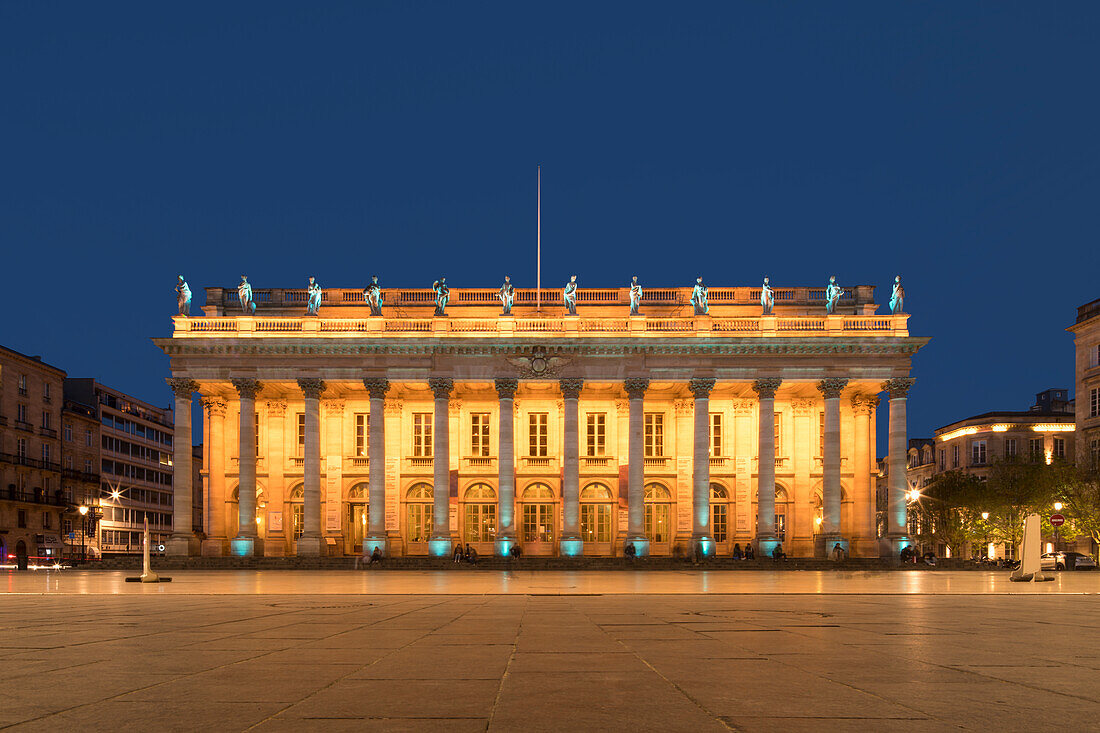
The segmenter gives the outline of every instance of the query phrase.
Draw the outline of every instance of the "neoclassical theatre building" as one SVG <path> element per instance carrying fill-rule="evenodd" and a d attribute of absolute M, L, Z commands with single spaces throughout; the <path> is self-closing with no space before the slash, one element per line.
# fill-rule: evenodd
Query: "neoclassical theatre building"
<path fill-rule="evenodd" d="M 694 316 L 690 288 L 646 289 L 637 315 L 631 315 L 629 289 L 579 289 L 575 315 L 568 315 L 557 291 L 518 290 L 511 315 L 503 315 L 497 289 L 452 289 L 444 315 L 437 315 L 433 290 L 383 290 L 382 315 L 372 315 L 361 290 L 325 289 L 317 315 L 306 315 L 307 290 L 253 290 L 256 311 L 243 312 L 235 289 L 209 288 L 202 316 L 175 316 L 173 334 L 154 341 L 170 357 L 176 421 L 175 506 L 191 507 L 191 404 L 197 393 L 203 404 L 203 533 L 194 534 L 190 512 L 176 512 L 170 552 L 179 555 L 339 555 L 369 552 L 378 545 L 390 555 L 448 555 L 456 542 L 472 544 L 481 554 L 503 554 L 517 543 L 525 555 L 622 555 L 630 544 L 639 554 L 730 553 L 736 542 L 767 555 L 778 542 L 792 556 L 822 555 L 839 543 L 857 558 L 893 551 L 905 540 L 906 401 L 912 357 L 929 339 L 909 336 L 906 315 L 877 315 L 873 286 L 847 287 L 832 314 L 826 313 L 824 288 L 775 288 L 774 314 L 762 315 L 759 287 L 710 288 L 708 314 Z M 876 420 L 889 419 L 890 465 L 887 538 L 876 537 Z"/>

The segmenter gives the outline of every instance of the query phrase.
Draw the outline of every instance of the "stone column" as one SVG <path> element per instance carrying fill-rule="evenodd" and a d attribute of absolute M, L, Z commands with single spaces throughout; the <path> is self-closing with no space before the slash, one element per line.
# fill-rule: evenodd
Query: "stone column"
<path fill-rule="evenodd" d="M 828 378 L 820 381 L 817 386 L 824 398 L 824 424 L 823 489 L 822 506 L 823 512 L 822 533 L 824 537 L 826 557 L 830 557 L 835 545 L 839 543 L 846 553 L 849 549 L 848 541 L 841 535 L 841 514 L 842 494 L 840 477 L 841 467 L 840 404 L 841 393 L 848 383 L 847 378 Z"/>
<path fill-rule="evenodd" d="M 645 536 L 644 517 L 644 395 L 649 385 L 649 380 L 645 378 L 630 378 L 625 380 L 624 386 L 629 398 L 628 441 L 628 533 L 625 543 L 633 543 L 638 557 L 647 556 L 649 552 L 649 539 Z"/>
<path fill-rule="evenodd" d="M 226 550 L 227 535 L 225 480 L 224 419 L 226 412 L 226 403 L 221 397 L 205 397 L 203 401 L 209 433 L 208 444 L 203 447 L 207 457 L 208 473 L 208 493 L 205 498 L 204 507 L 208 519 L 207 524 L 208 532 L 203 544 L 202 555 L 207 556 L 223 556 Z"/>
<path fill-rule="evenodd" d="M 173 531 L 166 548 L 168 556 L 186 557 L 197 553 L 198 542 L 193 530 L 193 508 L 192 504 L 193 482 L 192 459 L 192 425 L 191 416 L 192 394 L 198 390 L 198 384 L 192 380 L 184 378 L 171 378 L 167 381 L 174 394 L 173 483 Z"/>
<path fill-rule="evenodd" d="M 693 467 L 692 475 L 693 487 L 692 501 L 693 523 L 693 543 L 703 556 L 712 556 L 715 551 L 715 545 L 710 530 L 710 435 L 709 394 L 716 383 L 716 379 L 702 378 L 692 378 L 689 383 L 689 388 L 694 396 Z"/>
<path fill-rule="evenodd" d="M 434 484 L 433 489 L 433 536 L 429 541 L 429 553 L 434 556 L 445 557 L 451 553 L 452 543 L 450 526 L 449 467 L 450 448 L 449 443 L 449 397 L 455 386 L 451 378 L 431 378 L 428 383 L 434 394 L 433 449 Z"/>
<path fill-rule="evenodd" d="M 321 471 L 320 446 L 320 397 L 325 388 L 324 380 L 313 378 L 298 379 L 298 383 L 304 395 L 304 412 L 305 432 L 303 478 L 303 532 L 297 543 L 297 556 L 317 557 L 321 555 L 320 475 Z"/>
<path fill-rule="evenodd" d="M 753 382 L 752 387 L 759 397 L 757 496 L 756 540 L 758 558 L 770 557 L 778 541 L 775 531 L 775 445 L 774 424 L 775 416 L 774 401 L 775 395 L 782 382 L 781 378 L 759 378 Z"/>
<path fill-rule="evenodd" d="M 386 513 L 385 472 L 385 419 L 384 415 L 385 397 L 390 385 L 386 378 L 367 378 L 362 381 L 370 396 L 368 448 L 369 477 L 368 482 L 368 532 L 363 541 L 363 554 L 368 556 L 379 547 L 384 555 L 388 555 L 387 533 L 385 525 Z"/>
<path fill-rule="evenodd" d="M 515 497 L 514 398 L 519 385 L 518 379 L 510 378 L 499 378 L 494 381 L 499 400 L 498 469 L 498 524 L 496 536 L 496 554 L 501 557 L 507 557 L 511 548 L 516 543 L 515 520 Z"/>
<path fill-rule="evenodd" d="M 232 554 L 238 556 L 246 556 L 263 555 L 262 543 L 258 538 L 256 522 L 256 463 L 255 440 L 255 398 L 262 385 L 257 380 L 246 378 L 230 379 L 239 394 L 239 432 L 238 535 L 230 542 Z"/>
<path fill-rule="evenodd" d="M 906 408 L 908 391 L 916 381 L 912 378 L 894 378 L 884 382 L 881 387 L 889 396 L 888 457 L 887 528 L 891 557 L 896 558 L 903 547 L 910 543 L 907 534 L 907 508 L 905 495 L 907 488 L 907 427 Z"/>
<path fill-rule="evenodd" d="M 584 383 L 582 378 L 562 378 L 559 383 L 563 398 L 563 481 L 562 485 L 563 531 L 560 543 L 560 553 L 564 556 L 579 556 L 583 554 L 583 539 L 580 533 L 579 500 L 579 395 Z"/>
<path fill-rule="evenodd" d="M 854 415 L 853 486 L 853 505 L 855 512 L 852 542 L 854 555 L 860 557 L 873 557 L 879 555 L 876 534 L 876 511 L 875 492 L 872 479 L 873 467 L 870 450 L 871 442 L 871 416 L 880 401 L 876 396 L 856 395 L 851 400 Z"/>

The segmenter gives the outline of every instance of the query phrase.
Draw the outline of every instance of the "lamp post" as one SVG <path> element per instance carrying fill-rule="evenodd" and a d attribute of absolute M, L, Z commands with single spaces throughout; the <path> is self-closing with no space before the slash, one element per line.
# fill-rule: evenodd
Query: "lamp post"
<path fill-rule="evenodd" d="M 989 512 L 982 511 L 981 516 L 983 523 L 983 528 L 985 531 L 986 536 L 986 540 L 985 555 L 988 560 L 989 554 L 988 543 L 988 524 L 987 524 L 989 517 Z"/>
<path fill-rule="evenodd" d="M 86 560 L 86 548 L 85 541 L 87 529 L 87 516 L 89 509 L 86 504 L 82 504 L 79 508 L 79 512 L 81 516 L 81 563 L 83 564 Z"/>
<path fill-rule="evenodd" d="M 1061 552 L 1060 543 L 1060 527 L 1054 525 L 1054 548 L 1056 552 Z M 1054 501 L 1053 508 L 1056 514 L 1063 509 L 1063 503 L 1059 501 Z"/>

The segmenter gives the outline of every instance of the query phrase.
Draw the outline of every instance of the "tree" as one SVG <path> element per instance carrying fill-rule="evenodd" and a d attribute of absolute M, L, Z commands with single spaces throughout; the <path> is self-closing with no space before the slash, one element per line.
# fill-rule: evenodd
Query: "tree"
<path fill-rule="evenodd" d="M 921 495 L 911 509 L 921 517 L 920 527 L 949 548 L 953 556 L 961 555 L 964 545 L 972 539 L 975 522 L 981 511 L 975 508 L 982 494 L 983 482 L 978 477 L 959 470 L 954 470 L 939 475 L 929 484 L 921 490 Z"/>
<path fill-rule="evenodd" d="M 977 508 L 990 515 L 985 523 L 992 539 L 1016 547 L 1022 540 L 1024 518 L 1033 513 L 1045 516 L 1049 515 L 1066 473 L 1066 466 L 1014 460 L 1003 460 L 993 464 L 978 498 Z"/>
<path fill-rule="evenodd" d="M 1094 542 L 1100 544 L 1100 468 L 1094 466 L 1080 468 L 1067 473 L 1059 488 L 1059 495 L 1065 506 L 1063 512 L 1070 520 L 1066 526 L 1090 536 Z"/>

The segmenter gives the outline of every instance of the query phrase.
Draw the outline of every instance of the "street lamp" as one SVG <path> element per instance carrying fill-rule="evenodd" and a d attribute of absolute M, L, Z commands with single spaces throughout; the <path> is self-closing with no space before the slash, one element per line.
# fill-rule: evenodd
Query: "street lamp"
<path fill-rule="evenodd" d="M 87 527 L 86 525 L 89 508 L 86 504 L 82 504 L 78 510 L 82 518 L 81 521 L 81 539 L 82 543 L 81 552 L 81 563 L 86 562 L 86 549 L 85 542 Z"/>
<path fill-rule="evenodd" d="M 1054 528 L 1054 542 L 1056 551 L 1060 551 L 1060 527 L 1056 526 Z M 1059 501 L 1054 501 L 1053 506 L 1055 512 L 1060 512 L 1063 507 L 1063 503 Z"/>

